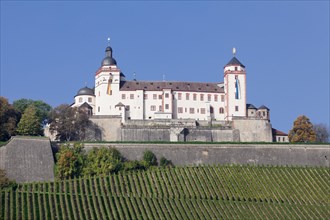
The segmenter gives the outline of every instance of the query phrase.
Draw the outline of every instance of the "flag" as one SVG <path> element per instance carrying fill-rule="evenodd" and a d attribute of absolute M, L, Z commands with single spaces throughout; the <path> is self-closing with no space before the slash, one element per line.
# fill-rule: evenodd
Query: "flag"
<path fill-rule="evenodd" d="M 235 88 L 236 88 L 235 95 L 235 99 L 241 99 L 240 87 L 240 83 L 238 79 L 238 77 L 236 77 Z"/>

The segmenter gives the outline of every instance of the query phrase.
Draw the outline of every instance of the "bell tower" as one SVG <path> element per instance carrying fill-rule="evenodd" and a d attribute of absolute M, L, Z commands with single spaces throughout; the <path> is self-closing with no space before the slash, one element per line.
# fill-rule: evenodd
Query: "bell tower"
<path fill-rule="evenodd" d="M 224 67 L 224 79 L 225 101 L 225 108 L 226 120 L 233 120 L 234 117 L 246 117 L 246 74 L 245 67 L 236 57 L 236 50 L 237 49 L 233 48 L 233 57 Z"/>
<path fill-rule="evenodd" d="M 117 62 L 113 57 L 113 51 L 108 41 L 108 45 L 105 50 L 105 56 L 101 63 L 101 67 L 96 71 L 95 78 L 95 87 L 96 105 L 94 111 L 96 115 L 119 115 L 114 105 L 114 103 L 118 102 L 119 98 L 119 94 L 120 86 L 121 81 L 124 81 L 124 76 L 120 70 L 117 66 Z"/>

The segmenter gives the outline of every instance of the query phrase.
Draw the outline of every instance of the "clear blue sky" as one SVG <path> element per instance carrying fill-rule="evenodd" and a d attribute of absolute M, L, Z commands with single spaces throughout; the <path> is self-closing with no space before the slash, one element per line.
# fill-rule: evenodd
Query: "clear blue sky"
<path fill-rule="evenodd" d="M 134 71 L 138 80 L 162 80 L 162 74 L 170 81 L 223 82 L 223 67 L 232 57 L 232 47 L 237 47 L 237 57 L 247 68 L 247 92 L 248 102 L 256 106 L 265 105 L 271 109 L 272 126 L 285 132 L 291 129 L 293 121 L 301 114 L 308 116 L 313 123 L 324 123 L 329 125 L 329 1 L 275 1 L 267 2 L 257 1 L 211 2 L 193 1 L 128 2 L 84 1 L 1 1 L 1 96 L 7 97 L 10 102 L 21 98 L 40 99 L 54 107 L 64 103 L 71 104 L 77 91 L 86 84 L 90 87 L 94 87 L 94 75 L 104 56 L 104 50 L 107 45 L 107 37 L 110 36 L 114 55 L 119 67 L 129 80 L 133 78 Z"/>

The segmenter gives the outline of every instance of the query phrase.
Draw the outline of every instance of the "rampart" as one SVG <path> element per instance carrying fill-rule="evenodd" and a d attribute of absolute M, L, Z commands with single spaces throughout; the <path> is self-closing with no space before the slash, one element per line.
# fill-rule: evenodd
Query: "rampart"
<path fill-rule="evenodd" d="M 50 142 L 48 138 L 36 137 L 38 138 L 28 137 L 21 137 L 14 137 L 10 140 L 8 144 L 0 148 L 0 168 L 6 170 L 7 176 L 17 182 L 49 181 L 54 181 L 54 160 Z"/>
<path fill-rule="evenodd" d="M 176 165 L 210 164 L 243 164 L 266 165 L 286 165 L 309 166 L 328 166 L 329 168 L 330 145 L 306 145 L 284 144 L 177 144 L 173 143 L 165 144 L 128 144 L 114 143 L 108 144 L 86 143 L 85 145 L 86 151 L 94 147 L 106 146 L 115 147 L 122 153 L 124 157 L 130 160 L 139 160 L 143 157 L 143 152 L 148 149 L 155 153 L 158 159 L 163 156 L 168 159 L 169 159 Z"/>

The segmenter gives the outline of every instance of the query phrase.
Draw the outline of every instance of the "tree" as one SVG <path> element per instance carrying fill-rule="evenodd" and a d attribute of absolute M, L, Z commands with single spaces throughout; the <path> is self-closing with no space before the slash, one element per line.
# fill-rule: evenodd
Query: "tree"
<path fill-rule="evenodd" d="M 9 179 L 6 174 L 5 170 L 1 169 L 0 170 L 0 191 L 4 189 L 12 187 L 16 187 L 16 185 L 15 181 L 13 181 L 9 180 Z"/>
<path fill-rule="evenodd" d="M 143 161 L 141 162 L 144 162 L 146 167 L 155 166 L 157 166 L 157 159 L 155 155 L 152 151 L 148 150 L 146 150 L 145 152 L 144 150 L 143 157 Z"/>
<path fill-rule="evenodd" d="M 93 126 L 93 123 L 89 119 L 88 114 L 84 111 L 75 107 L 71 107 L 68 105 L 64 104 L 57 107 L 51 111 L 49 120 L 50 124 L 50 131 L 52 134 L 56 133 L 56 139 L 62 141 L 70 141 L 77 140 L 75 141 L 85 140 L 86 134 L 88 128 Z"/>
<path fill-rule="evenodd" d="M 48 121 L 49 114 L 52 108 L 51 106 L 44 102 L 40 100 L 24 99 L 20 99 L 13 102 L 13 107 L 22 114 L 24 113 L 25 109 L 32 105 L 36 108 L 37 115 L 39 119 L 41 124 L 43 125 L 47 124 L 47 119 Z"/>
<path fill-rule="evenodd" d="M 35 105 L 29 105 L 25 110 L 19 123 L 18 124 L 17 130 L 18 134 L 25 135 L 29 135 L 33 136 L 42 135 L 43 133 L 42 126 L 39 117 L 37 116 L 37 112 L 35 107 L 33 106 Z"/>
<path fill-rule="evenodd" d="M 14 109 L 12 105 L 10 105 L 7 99 L 3 97 L 0 97 L 0 141 L 7 141 L 11 136 L 15 134 L 16 127 L 19 120 L 19 113 Z"/>
<path fill-rule="evenodd" d="M 313 128 L 316 134 L 316 142 L 323 143 L 329 142 L 330 131 L 329 130 L 325 124 L 315 124 L 314 123 Z"/>
<path fill-rule="evenodd" d="M 95 175 L 117 173 L 122 167 L 123 158 L 121 154 L 117 149 L 113 148 L 102 147 L 100 148 L 94 148 L 90 151 L 88 152 L 86 164 L 83 171 L 84 175 Z"/>
<path fill-rule="evenodd" d="M 308 117 L 301 115 L 294 121 L 293 127 L 289 132 L 289 141 L 292 142 L 297 142 L 306 143 L 315 142 L 316 140 L 316 135 L 314 129 L 313 131 L 313 126 Z"/>
<path fill-rule="evenodd" d="M 81 143 L 76 143 L 72 145 L 68 144 L 62 144 L 59 151 L 56 155 L 56 161 L 57 159 L 56 168 L 56 174 L 57 178 L 62 179 L 60 180 L 71 178 L 78 177 L 82 174 L 82 170 L 85 162 L 85 154 L 84 149 Z"/>

